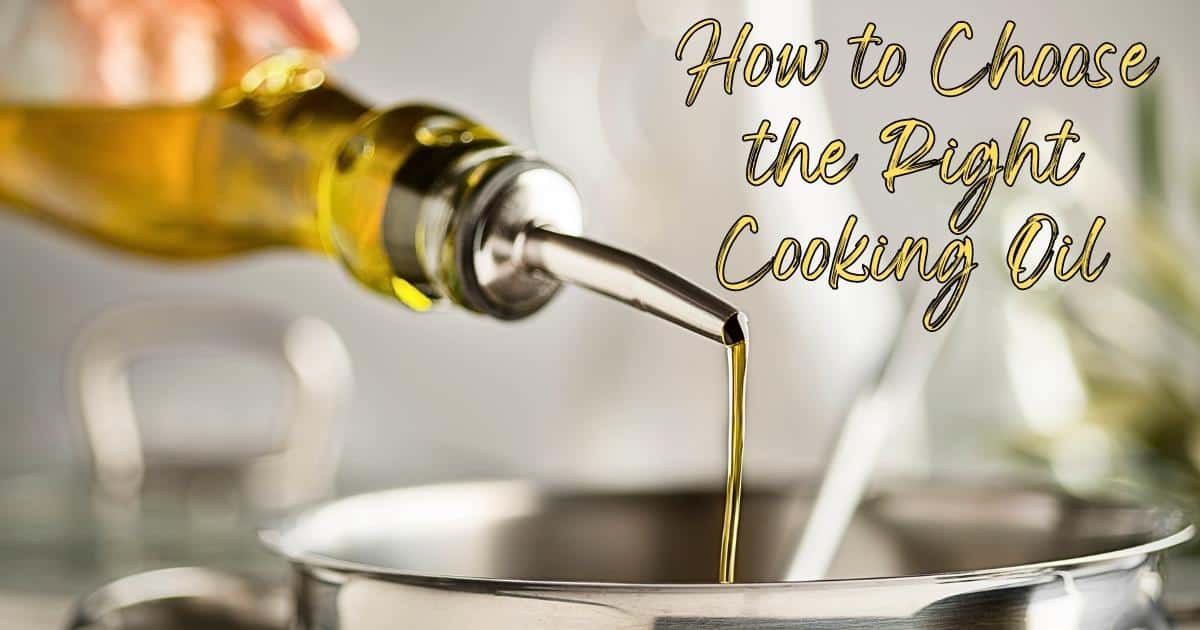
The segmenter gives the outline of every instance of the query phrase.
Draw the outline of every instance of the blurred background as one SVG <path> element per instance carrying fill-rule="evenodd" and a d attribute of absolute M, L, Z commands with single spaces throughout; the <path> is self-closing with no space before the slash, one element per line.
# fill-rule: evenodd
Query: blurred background
<path fill-rule="evenodd" d="M 929 235 L 936 252 L 947 239 L 944 220 L 962 192 L 917 175 L 888 195 L 877 177 L 887 153 L 876 137 L 886 123 L 915 114 L 963 145 L 995 137 L 1004 149 L 1020 116 L 1030 116 L 1037 136 L 1072 118 L 1087 156 L 1078 177 L 1066 187 L 998 187 L 972 234 L 980 263 L 925 390 L 921 411 L 896 430 L 885 466 L 904 473 L 973 474 L 1032 469 L 1084 488 L 1124 477 L 1191 487 L 1200 453 L 1200 268 L 1188 260 L 1198 254 L 1196 110 L 1200 81 L 1187 67 L 1200 51 L 1191 29 L 1200 13 L 1194 2 L 1011 2 L 956 6 L 952 15 L 934 1 L 854 7 L 786 2 L 523 2 L 345 0 L 361 31 L 360 49 L 333 69 L 337 80 L 372 103 L 431 101 L 467 113 L 521 145 L 533 147 L 575 179 L 587 204 L 586 233 L 652 258 L 719 293 L 712 269 L 718 243 L 737 215 L 755 213 L 763 230 L 738 246 L 741 261 L 766 260 L 781 236 L 834 238 L 848 213 L 860 214 L 867 234 Z M 710 345 L 612 302 L 572 289 L 527 322 L 501 323 L 453 310 L 420 316 L 358 288 L 335 264 L 298 254 L 268 252 L 216 264 L 165 265 L 98 248 L 15 216 L 0 216 L 0 473 L 11 475 L 86 467 L 85 450 L 69 400 L 68 357 L 88 325 L 115 307 L 148 300 L 246 301 L 326 322 L 340 338 L 353 373 L 353 393 L 339 410 L 342 449 L 336 476 L 340 491 L 475 475 L 630 483 L 721 479 L 724 470 L 725 358 Z M 871 379 L 896 333 L 921 324 L 904 309 L 920 285 L 866 284 L 838 289 L 796 280 L 730 295 L 753 321 L 746 478 L 788 477 L 820 469 L 847 406 Z M 168 442 L 204 436 L 214 450 L 261 438 L 264 423 L 280 422 L 281 376 L 237 357 L 206 354 L 132 365 L 129 377 L 138 416 Z M 956 18 L 971 21 L 976 39 L 955 46 L 947 71 L 965 77 L 988 59 L 1005 19 L 1017 22 L 1014 40 L 1032 52 L 1042 43 L 1144 42 L 1163 64 L 1143 89 L 1024 88 L 1013 82 L 947 100 L 929 86 L 928 65 L 936 43 Z M 755 23 L 751 42 L 831 42 L 829 65 L 812 88 L 736 87 L 729 97 L 711 77 L 692 109 L 682 104 L 702 42 L 693 42 L 682 64 L 672 56 L 680 35 L 696 20 L 710 15 L 725 25 L 724 52 L 743 20 Z M 1066 232 L 1081 236 L 1098 213 L 1110 218 L 1098 248 L 1114 256 L 1097 284 L 1041 282 L 1035 291 L 1018 292 L 1009 284 L 1003 255 L 1016 226 L 1035 210 L 1057 215 Z M 765 117 L 782 126 L 792 114 L 802 119 L 801 136 L 816 145 L 838 136 L 861 155 L 856 172 L 842 185 L 750 188 L 743 180 L 745 148 L 739 137 Z M 879 37 L 907 46 L 908 70 L 897 86 L 859 91 L 847 79 L 853 50 L 844 41 L 875 21 Z"/>

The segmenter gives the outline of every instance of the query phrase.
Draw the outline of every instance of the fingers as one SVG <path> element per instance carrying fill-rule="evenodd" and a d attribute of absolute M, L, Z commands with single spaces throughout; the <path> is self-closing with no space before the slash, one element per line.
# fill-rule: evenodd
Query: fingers
<path fill-rule="evenodd" d="M 217 81 L 218 52 L 216 43 L 220 32 L 219 14 L 209 3 L 202 0 L 177 0 L 173 2 L 160 2 L 147 13 L 147 25 L 144 49 L 150 69 L 150 81 L 151 99 L 159 101 L 184 101 L 202 98 L 212 91 Z"/>
<path fill-rule="evenodd" d="M 133 102 L 147 97 L 148 71 L 141 47 L 144 29 L 143 16 L 122 0 L 76 0 L 68 3 L 68 10 L 75 22 L 75 55 L 79 62 L 80 78 L 75 97 L 89 101 L 118 102 Z"/>
<path fill-rule="evenodd" d="M 302 47 L 331 57 L 350 53 L 358 43 L 357 30 L 338 0 L 64 0 L 76 34 L 75 53 L 82 71 L 76 97 L 87 100 L 122 104 L 146 101 L 177 101 L 201 98 L 219 86 L 234 83 L 250 65 L 283 48 Z"/>
<path fill-rule="evenodd" d="M 287 48 L 303 48 L 328 57 L 343 56 L 353 51 L 358 41 L 357 29 L 338 0 L 200 0 L 211 4 L 218 14 L 221 27 L 217 39 L 218 74 L 217 85 L 234 85 L 251 66 L 268 56 Z"/>
<path fill-rule="evenodd" d="M 277 18 L 296 39 L 295 45 L 329 56 L 338 57 L 348 55 L 358 46 L 358 31 L 351 18 L 338 0 L 250 0 Z"/>
<path fill-rule="evenodd" d="M 92 102 L 127 104 L 142 102 L 176 102 L 201 98 L 214 89 L 217 60 L 215 42 L 220 26 L 217 13 L 208 0 L 74 0 L 68 4 L 76 23 L 76 54 L 81 72 L 76 98 Z"/>
<path fill-rule="evenodd" d="M 217 37 L 220 76 L 218 85 L 234 85 L 249 68 L 269 55 L 285 48 L 300 45 L 295 37 L 278 19 L 255 0 L 224 0 L 213 3 L 219 14 L 220 32 Z"/>

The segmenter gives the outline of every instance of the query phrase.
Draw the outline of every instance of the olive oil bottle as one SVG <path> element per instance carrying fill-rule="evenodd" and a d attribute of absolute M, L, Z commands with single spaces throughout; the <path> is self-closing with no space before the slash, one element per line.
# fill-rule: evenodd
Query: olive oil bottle
<path fill-rule="evenodd" d="M 577 192 L 564 175 L 530 154 L 510 146 L 490 130 L 452 112 L 421 104 L 374 110 L 333 85 L 313 57 L 296 51 L 269 59 L 248 72 L 239 84 L 200 103 L 123 108 L 0 103 L 0 204 L 124 250 L 172 259 L 213 259 L 267 247 L 291 247 L 322 253 L 339 260 L 359 282 L 420 312 L 447 301 L 500 319 L 519 319 L 541 308 L 566 281 L 602 293 L 722 343 L 730 354 L 730 439 L 719 581 L 732 582 L 740 499 L 747 320 L 736 308 L 664 268 L 629 253 L 579 237 L 582 211 Z"/>
<path fill-rule="evenodd" d="M 263 247 L 288 246 L 323 252 L 339 258 L 360 282 L 422 311 L 436 299 L 430 281 L 407 255 L 389 257 L 385 213 L 417 217 L 417 207 L 443 169 L 464 156 L 492 157 L 516 154 L 489 130 L 447 111 L 421 105 L 374 111 L 329 83 L 319 65 L 304 53 L 289 53 L 264 61 L 248 73 L 239 85 L 197 104 L 113 108 L 84 106 L 0 105 L 0 194 L 10 205 L 123 249 L 169 258 L 200 259 L 224 256 Z M 414 206 L 389 209 L 388 204 Z"/>

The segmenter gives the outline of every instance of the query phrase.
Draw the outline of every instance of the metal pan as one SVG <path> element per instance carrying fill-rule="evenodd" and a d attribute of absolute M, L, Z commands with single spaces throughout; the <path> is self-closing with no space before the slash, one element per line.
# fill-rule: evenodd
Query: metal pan
<path fill-rule="evenodd" d="M 684 490 L 628 492 L 548 489 L 520 482 L 487 482 L 416 487 L 353 497 L 317 507 L 264 532 L 265 542 L 294 566 L 292 627 L 303 630 L 373 630 L 400 626 L 422 628 L 709 629 L 713 628 L 896 629 L 984 628 L 1149 630 L 1172 627 L 1163 608 L 1162 553 L 1193 536 L 1180 511 L 1115 501 L 1085 501 L 1038 490 L 971 486 L 914 486 L 877 493 L 861 506 L 832 569 L 835 580 L 790 583 L 784 574 L 809 502 L 783 489 L 750 489 L 745 499 L 737 585 L 714 585 L 723 496 L 713 492 Z"/>

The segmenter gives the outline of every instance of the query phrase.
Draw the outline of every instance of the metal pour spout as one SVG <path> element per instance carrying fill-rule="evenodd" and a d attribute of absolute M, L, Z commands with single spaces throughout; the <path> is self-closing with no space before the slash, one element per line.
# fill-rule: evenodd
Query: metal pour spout
<path fill-rule="evenodd" d="M 680 276 L 655 263 L 625 251 L 583 238 L 560 233 L 546 228 L 529 226 L 513 241 L 517 256 L 524 266 L 547 273 L 562 281 L 577 285 L 607 296 L 676 324 L 727 346 L 746 341 L 747 319 L 737 308 Z"/>
<path fill-rule="evenodd" d="M 412 274 L 432 296 L 449 298 L 452 302 L 499 319 L 513 320 L 528 316 L 546 304 L 565 283 L 575 284 L 633 306 L 727 346 L 747 341 L 747 319 L 736 307 L 663 267 L 639 256 L 577 236 L 582 228 L 582 205 L 575 187 L 565 175 L 531 155 L 505 148 L 476 152 L 459 161 L 422 202 L 419 216 L 397 215 L 384 237 L 394 268 L 421 270 Z"/>

